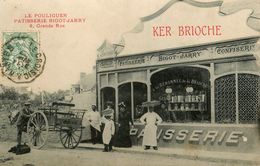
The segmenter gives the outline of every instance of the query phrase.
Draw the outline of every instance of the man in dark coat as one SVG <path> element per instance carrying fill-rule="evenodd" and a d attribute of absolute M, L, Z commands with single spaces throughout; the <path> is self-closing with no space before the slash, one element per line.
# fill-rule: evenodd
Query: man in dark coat
<path fill-rule="evenodd" d="M 24 107 L 19 113 L 19 116 L 17 120 L 17 141 L 18 145 L 21 145 L 22 137 L 22 132 L 26 132 L 27 124 L 29 120 L 30 116 L 33 112 L 30 108 L 30 103 L 26 103 L 25 102 Z"/>

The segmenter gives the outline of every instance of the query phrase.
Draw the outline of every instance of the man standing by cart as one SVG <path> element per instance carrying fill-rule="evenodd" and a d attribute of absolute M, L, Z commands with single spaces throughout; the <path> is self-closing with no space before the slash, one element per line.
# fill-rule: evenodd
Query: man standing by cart
<path fill-rule="evenodd" d="M 147 107 L 148 111 L 148 112 L 143 115 L 140 119 L 140 121 L 144 124 L 145 124 L 143 140 L 143 145 L 145 150 L 146 150 L 150 149 L 151 145 L 154 149 L 154 150 L 158 150 L 157 143 L 157 125 L 161 123 L 162 121 L 161 117 L 156 113 L 154 111 L 154 107 L 160 104 L 160 102 L 158 101 L 153 101 L 149 102 L 145 102 L 143 103 L 143 107 Z"/>
<path fill-rule="evenodd" d="M 27 124 L 29 120 L 30 116 L 33 112 L 30 108 L 31 103 L 27 102 L 24 104 L 24 108 L 19 112 L 19 115 L 17 121 L 17 141 L 18 145 L 21 145 L 22 139 L 22 132 L 26 132 Z"/>

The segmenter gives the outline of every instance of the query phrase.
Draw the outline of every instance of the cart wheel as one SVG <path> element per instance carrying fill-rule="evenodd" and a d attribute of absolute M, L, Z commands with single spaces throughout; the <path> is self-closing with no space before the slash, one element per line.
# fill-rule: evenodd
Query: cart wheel
<path fill-rule="evenodd" d="M 34 112 L 30 118 L 27 125 L 27 137 L 29 145 L 33 148 L 37 148 L 38 149 L 42 148 L 45 144 L 48 137 L 48 134 L 49 128 L 47 119 L 44 113 L 42 112 Z"/>
<path fill-rule="evenodd" d="M 82 128 L 63 127 L 61 127 L 60 132 L 60 138 L 62 145 L 66 148 L 73 149 L 77 147 L 81 139 L 82 133 Z"/>

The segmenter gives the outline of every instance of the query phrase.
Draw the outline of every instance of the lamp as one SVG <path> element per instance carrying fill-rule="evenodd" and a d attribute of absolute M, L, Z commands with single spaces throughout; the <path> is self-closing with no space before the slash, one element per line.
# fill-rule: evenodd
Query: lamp
<path fill-rule="evenodd" d="M 166 86 L 165 93 L 170 94 L 172 93 L 172 88 L 168 86 L 167 88 Z"/>
<path fill-rule="evenodd" d="M 188 86 L 187 88 L 186 86 L 186 92 L 188 93 L 192 93 L 194 90 L 192 86 Z"/>

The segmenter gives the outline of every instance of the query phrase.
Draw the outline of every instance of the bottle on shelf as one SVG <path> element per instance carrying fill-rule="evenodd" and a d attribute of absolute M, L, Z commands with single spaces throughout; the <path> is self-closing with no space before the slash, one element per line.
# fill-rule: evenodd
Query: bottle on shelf
<path fill-rule="evenodd" d="M 178 95 L 177 98 L 177 102 L 183 103 L 184 101 L 184 96 L 182 95 Z"/>
<path fill-rule="evenodd" d="M 205 99 L 206 96 L 203 90 L 202 92 L 201 90 L 200 95 L 200 100 L 201 102 L 205 102 L 205 101 L 206 97 Z"/>
<path fill-rule="evenodd" d="M 192 102 L 196 102 L 196 95 L 194 93 L 192 96 Z"/>
<path fill-rule="evenodd" d="M 191 105 L 191 110 L 195 110 L 195 104 L 193 102 Z"/>
<path fill-rule="evenodd" d="M 178 101 L 177 95 L 173 94 L 172 97 L 172 101 L 171 99 L 172 103 L 174 103 Z"/>
<path fill-rule="evenodd" d="M 185 102 L 191 102 L 192 100 L 192 95 L 190 94 L 186 94 L 185 98 Z"/>
<path fill-rule="evenodd" d="M 183 111 L 185 110 L 184 105 L 184 103 L 182 103 L 180 107 L 180 110 Z"/>
<path fill-rule="evenodd" d="M 188 103 L 186 103 L 185 106 L 185 110 L 190 110 L 190 107 Z"/>
<path fill-rule="evenodd" d="M 178 109 L 178 105 L 177 102 L 174 106 L 174 110 L 178 110 L 179 108 Z"/>

